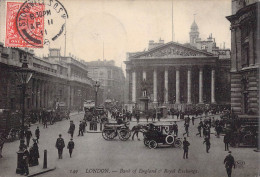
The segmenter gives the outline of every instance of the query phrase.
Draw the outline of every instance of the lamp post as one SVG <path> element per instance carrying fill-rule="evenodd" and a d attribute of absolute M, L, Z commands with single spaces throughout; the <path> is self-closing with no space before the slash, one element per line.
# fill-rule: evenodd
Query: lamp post
<path fill-rule="evenodd" d="M 28 68 L 28 66 L 27 62 L 24 62 L 21 68 L 17 70 L 17 75 L 20 80 L 21 84 L 22 104 L 22 117 L 21 134 L 21 138 L 20 143 L 19 150 L 17 153 L 18 156 L 17 161 L 17 166 L 16 173 L 21 174 L 22 172 L 22 164 L 23 152 L 24 140 L 24 128 L 25 110 L 25 102 L 26 92 L 27 84 L 30 80 L 32 76 L 33 72 L 32 70 Z"/>
<path fill-rule="evenodd" d="M 95 107 L 97 107 L 97 96 L 98 90 L 100 86 L 100 84 L 96 81 L 94 85 L 95 91 Z"/>

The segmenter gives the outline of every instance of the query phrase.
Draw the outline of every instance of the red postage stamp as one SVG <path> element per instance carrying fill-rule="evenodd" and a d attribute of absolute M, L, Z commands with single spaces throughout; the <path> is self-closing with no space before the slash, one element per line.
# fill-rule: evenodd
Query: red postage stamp
<path fill-rule="evenodd" d="M 43 3 L 35 3 L 28 1 L 27 1 L 23 3 L 19 2 L 7 2 L 6 26 L 6 28 L 5 47 L 22 47 L 39 48 L 43 47 L 44 35 L 44 12 L 45 7 Z"/>

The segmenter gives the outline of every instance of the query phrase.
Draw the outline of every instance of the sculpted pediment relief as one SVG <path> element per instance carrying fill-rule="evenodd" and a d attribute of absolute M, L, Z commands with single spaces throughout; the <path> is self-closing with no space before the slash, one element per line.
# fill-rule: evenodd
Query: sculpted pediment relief
<path fill-rule="evenodd" d="M 134 58 L 150 58 L 159 57 L 164 58 L 175 57 L 192 56 L 212 56 L 211 54 L 188 47 L 180 45 L 170 44 L 171 45 L 167 45 L 161 46 L 146 52 L 139 55 L 134 56 Z"/>

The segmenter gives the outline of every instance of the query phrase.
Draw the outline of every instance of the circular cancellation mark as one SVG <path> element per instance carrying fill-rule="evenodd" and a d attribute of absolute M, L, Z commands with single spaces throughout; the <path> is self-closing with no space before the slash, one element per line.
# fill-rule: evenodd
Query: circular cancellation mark
<path fill-rule="evenodd" d="M 41 48 L 44 44 L 48 45 L 51 41 L 55 41 L 65 30 L 66 19 L 69 17 L 67 11 L 61 3 L 57 0 L 26 0 L 21 6 L 17 14 L 16 19 L 16 26 L 19 34 L 23 39 L 25 41 L 34 47 Z"/>

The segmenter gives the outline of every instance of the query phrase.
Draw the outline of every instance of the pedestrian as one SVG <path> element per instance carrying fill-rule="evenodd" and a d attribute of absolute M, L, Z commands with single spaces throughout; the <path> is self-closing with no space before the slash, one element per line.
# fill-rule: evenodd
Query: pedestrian
<path fill-rule="evenodd" d="M 192 120 L 192 125 L 194 125 L 195 117 L 193 115 Z"/>
<path fill-rule="evenodd" d="M 174 133 L 178 138 L 178 126 L 176 122 L 176 120 L 174 124 L 173 125 L 173 129 Z"/>
<path fill-rule="evenodd" d="M 87 124 L 86 120 L 83 120 L 82 124 L 83 122 L 83 132 L 85 133 L 86 132 L 86 128 Z"/>
<path fill-rule="evenodd" d="M 4 136 L 1 136 L 0 139 L 0 158 L 4 157 L 2 155 L 2 151 L 4 144 L 6 140 Z"/>
<path fill-rule="evenodd" d="M 65 145 L 64 139 L 63 139 L 61 134 L 59 134 L 59 139 L 58 137 L 56 143 L 56 147 L 58 150 L 58 155 L 59 159 L 62 159 L 63 147 L 64 149 Z"/>
<path fill-rule="evenodd" d="M 40 131 L 38 125 L 35 131 L 35 135 L 37 142 L 38 143 L 39 143 Z"/>
<path fill-rule="evenodd" d="M 198 130 L 198 134 L 197 132 L 196 136 L 199 135 L 200 135 L 201 138 L 201 130 L 202 128 L 200 124 L 199 124 L 197 128 Z"/>
<path fill-rule="evenodd" d="M 74 134 L 75 129 L 75 125 L 72 120 L 71 122 L 70 120 L 70 126 L 68 132 L 71 136 L 72 139 Z"/>
<path fill-rule="evenodd" d="M 221 127 L 219 124 L 216 124 L 215 131 L 216 129 L 216 135 L 218 139 L 220 137 Z"/>
<path fill-rule="evenodd" d="M 134 125 L 131 131 L 134 132 L 132 136 L 132 140 L 134 140 L 134 139 L 135 134 L 138 140 L 139 142 L 140 140 L 138 136 L 138 134 L 141 128 L 141 125 L 139 124 L 138 123 L 135 127 Z"/>
<path fill-rule="evenodd" d="M 29 175 L 29 162 L 30 154 L 28 150 L 27 151 L 27 147 L 25 147 L 25 149 L 23 153 L 23 157 L 22 162 L 23 172 L 21 173 L 26 175 L 25 176 Z"/>
<path fill-rule="evenodd" d="M 210 145 L 211 145 L 210 140 L 210 139 L 207 135 L 204 140 L 203 145 L 205 142 L 206 146 L 206 152 L 209 153 Z"/>
<path fill-rule="evenodd" d="M 208 124 L 209 122 L 209 126 L 211 129 L 212 124 L 212 120 L 210 116 L 209 120 Z"/>
<path fill-rule="evenodd" d="M 140 117 L 140 113 L 141 112 L 137 111 L 136 116 L 137 123 L 139 123 Z"/>
<path fill-rule="evenodd" d="M 190 123 L 186 122 L 184 124 L 185 129 L 185 133 L 183 133 L 183 137 L 186 133 L 188 138 L 189 136 L 189 124 Z"/>
<path fill-rule="evenodd" d="M 226 170 L 228 177 L 231 177 L 232 171 L 233 166 L 235 170 L 235 162 L 234 158 L 231 154 L 231 151 L 229 151 L 229 154 L 225 157 L 224 162 Z"/>
<path fill-rule="evenodd" d="M 225 145 L 225 151 L 229 151 L 229 149 L 230 137 L 228 133 L 226 133 L 224 137 L 223 141 Z"/>
<path fill-rule="evenodd" d="M 83 133 L 83 125 L 81 120 L 79 126 L 79 131 L 78 136 L 81 136 L 79 135 L 84 136 Z"/>
<path fill-rule="evenodd" d="M 149 117 L 149 113 L 147 111 L 146 115 L 146 119 L 148 124 Z"/>
<path fill-rule="evenodd" d="M 29 165 L 30 167 L 39 165 L 39 160 L 38 162 L 39 155 L 39 151 L 38 144 L 35 142 L 38 140 L 34 139 L 33 138 L 34 143 L 32 147 L 30 148 L 30 152 Z"/>
<path fill-rule="evenodd" d="M 47 128 L 47 116 L 45 112 L 43 112 L 42 115 L 42 119 L 44 127 L 45 128 Z"/>
<path fill-rule="evenodd" d="M 25 133 L 26 141 L 27 147 L 29 147 L 31 136 L 32 138 L 32 133 L 29 127 L 28 127 Z"/>
<path fill-rule="evenodd" d="M 70 159 L 75 145 L 74 144 L 72 137 L 68 143 L 67 148 L 68 150 L 69 148 Z"/>
<path fill-rule="evenodd" d="M 184 154 L 183 155 L 183 159 L 186 159 L 184 158 L 188 159 L 188 152 L 190 144 L 186 139 L 186 137 L 184 137 L 183 146 Z"/>

